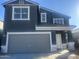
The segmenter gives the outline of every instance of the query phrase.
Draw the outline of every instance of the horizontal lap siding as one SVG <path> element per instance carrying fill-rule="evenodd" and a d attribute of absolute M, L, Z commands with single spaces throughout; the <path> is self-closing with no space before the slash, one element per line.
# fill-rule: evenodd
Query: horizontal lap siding
<path fill-rule="evenodd" d="M 8 7 L 6 7 L 5 11 L 6 9 L 5 14 L 5 18 L 6 16 L 4 23 L 5 27 L 4 30 L 9 31 L 10 33 L 10 31 L 14 32 L 21 31 L 21 32 L 26 31 L 28 31 L 31 30 L 29 31 L 33 30 L 34 32 L 35 28 L 35 24 L 37 24 L 37 18 L 38 18 L 37 14 L 36 10 L 37 12 L 37 6 L 30 6 L 30 20 L 29 21 L 27 20 L 12 20 L 12 7 L 10 6 Z"/>
<path fill-rule="evenodd" d="M 24 20 L 12 20 L 12 5 L 4 5 L 5 11 L 5 13 L 4 17 L 5 15 L 4 22 L 4 32 L 3 30 L 4 34 L 4 37 L 2 41 L 2 45 L 5 45 L 6 43 L 6 38 L 7 32 L 24 32 L 31 31 L 35 31 L 35 24 L 37 24 L 38 16 L 39 18 L 38 14 L 37 9 L 38 11 L 38 6 L 27 1 L 25 1 L 24 4 L 30 4 L 29 7 L 30 5 L 30 21 Z M 20 2 L 17 1 L 15 1 L 13 2 L 8 4 L 18 4 Z M 27 6 L 28 5 L 26 5 L 26 6 Z"/>

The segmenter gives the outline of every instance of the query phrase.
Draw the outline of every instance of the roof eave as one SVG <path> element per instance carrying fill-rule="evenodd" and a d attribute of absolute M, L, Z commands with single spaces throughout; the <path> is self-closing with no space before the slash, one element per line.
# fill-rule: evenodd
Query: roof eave
<path fill-rule="evenodd" d="M 70 20 L 71 17 L 66 15 L 53 10 L 49 9 L 45 7 L 40 6 L 40 8 L 41 8 L 48 11 L 56 13 L 64 16 L 65 17 L 69 18 Z"/>
<path fill-rule="evenodd" d="M 15 1 L 17 0 L 12 0 L 2 3 L 2 5 L 6 5 Z M 39 4 L 33 1 L 25 0 L 36 5 L 40 5 Z"/>
<path fill-rule="evenodd" d="M 2 4 L 2 5 L 6 5 L 12 2 L 14 2 L 14 0 L 10 0 L 8 1 L 7 1 L 3 3 Z"/>

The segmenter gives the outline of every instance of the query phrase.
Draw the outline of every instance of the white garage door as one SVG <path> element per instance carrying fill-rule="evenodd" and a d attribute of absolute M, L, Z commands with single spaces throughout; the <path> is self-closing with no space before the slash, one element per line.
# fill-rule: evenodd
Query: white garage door
<path fill-rule="evenodd" d="M 51 41 L 49 40 L 51 40 L 50 36 L 50 32 L 25 32 L 27 33 L 23 32 L 24 33 L 20 32 L 12 32 L 14 33 L 10 32 L 7 34 L 8 39 L 7 37 L 8 43 L 8 50 L 7 48 L 8 51 L 6 52 L 11 53 L 21 53 L 34 52 L 49 52 L 51 49 L 51 44 L 50 46 Z"/>

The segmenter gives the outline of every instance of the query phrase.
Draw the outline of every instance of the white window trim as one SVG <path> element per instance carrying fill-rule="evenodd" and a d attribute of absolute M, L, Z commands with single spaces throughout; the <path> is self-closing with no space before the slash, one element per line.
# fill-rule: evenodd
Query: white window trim
<path fill-rule="evenodd" d="M 12 20 L 30 20 L 30 6 L 13 6 L 12 9 Z M 28 8 L 28 18 L 26 19 L 14 19 L 14 8 Z"/>
<path fill-rule="evenodd" d="M 62 22 L 63 25 L 64 23 L 64 18 L 53 18 L 53 24 L 57 23 L 54 21 L 57 20 L 58 20 Z M 59 24 L 59 23 L 58 22 L 58 24 Z"/>
<path fill-rule="evenodd" d="M 50 52 L 52 52 L 52 37 L 51 32 L 7 32 L 6 44 L 5 49 L 5 53 L 8 53 L 8 47 L 9 39 L 8 39 L 10 34 L 49 34 L 50 36 Z"/>
<path fill-rule="evenodd" d="M 47 13 L 41 13 L 41 22 L 47 22 Z M 45 14 L 45 21 L 42 20 L 42 14 Z"/>

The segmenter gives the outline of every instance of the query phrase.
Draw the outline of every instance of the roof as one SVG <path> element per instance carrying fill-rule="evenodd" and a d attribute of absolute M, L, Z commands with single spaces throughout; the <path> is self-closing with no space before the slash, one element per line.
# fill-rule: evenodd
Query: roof
<path fill-rule="evenodd" d="M 1 4 L 4 5 L 5 5 L 12 2 L 17 1 L 15 0 L 11 0 L 7 1 Z"/>
<path fill-rule="evenodd" d="M 10 0 L 5 2 L 1 5 L 5 5 L 16 1 L 18 0 Z M 24 0 L 27 1 L 36 5 L 40 5 L 39 4 L 33 1 L 29 0 Z"/>
<path fill-rule="evenodd" d="M 41 6 L 39 7 L 50 12 L 62 15 L 66 17 L 71 18 L 71 17 L 61 13 L 51 9 L 44 7 Z"/>
<path fill-rule="evenodd" d="M 75 29 L 71 32 L 74 33 L 79 33 L 79 28 Z"/>
<path fill-rule="evenodd" d="M 45 10 L 50 11 L 50 12 L 58 14 L 68 18 L 72 18 L 71 17 L 61 13 L 53 10 L 49 9 L 48 8 L 40 6 L 38 3 L 35 2 L 30 0 L 24 0 L 27 1 L 36 5 L 39 5 L 40 7 L 41 8 Z M 5 5 L 16 1 L 18 0 L 10 0 L 4 3 L 2 4 Z"/>

